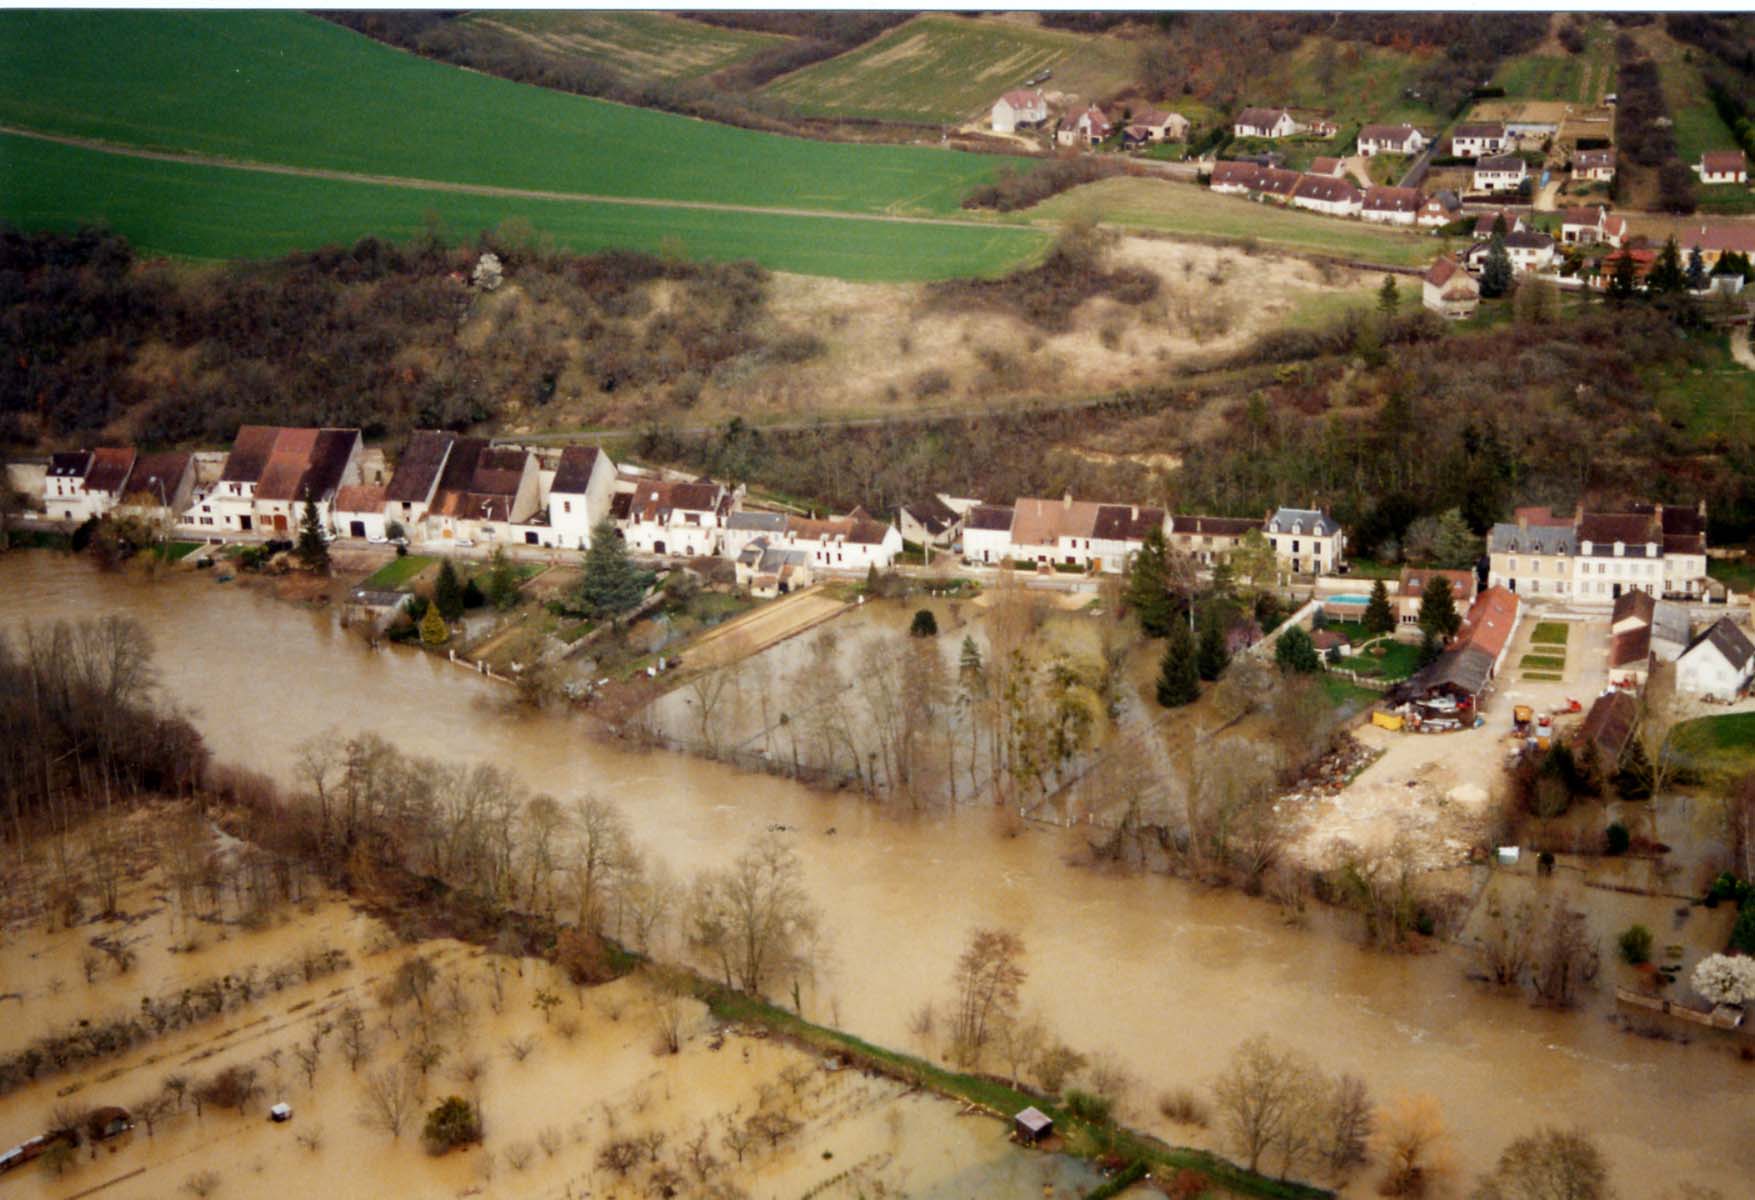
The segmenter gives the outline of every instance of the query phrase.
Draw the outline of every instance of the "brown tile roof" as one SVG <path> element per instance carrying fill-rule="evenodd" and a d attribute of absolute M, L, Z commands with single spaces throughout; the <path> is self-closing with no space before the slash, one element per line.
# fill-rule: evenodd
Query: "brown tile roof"
<path fill-rule="evenodd" d="M 1289 196 L 1294 192 L 1303 176 L 1298 172 L 1286 168 L 1269 167 L 1260 169 L 1256 189 L 1267 194 Z"/>
<path fill-rule="evenodd" d="M 1406 598 L 1420 596 L 1429 578 L 1440 577 L 1449 581 L 1453 597 L 1463 605 L 1471 604 L 1476 594 L 1477 578 L 1474 571 L 1404 567 L 1399 578 L 1399 597 Z"/>
<path fill-rule="evenodd" d="M 1576 169 L 1593 169 L 1603 167 L 1614 167 L 1616 160 L 1616 152 L 1612 149 L 1583 151 L 1577 154 L 1575 161 Z"/>
<path fill-rule="evenodd" d="M 1020 545 L 1050 545 L 1062 536 L 1086 538 L 1092 537 L 1100 505 L 1094 502 L 1057 499 L 1020 498 L 1016 502 L 1012 533 L 1013 542 Z"/>
<path fill-rule="evenodd" d="M 446 464 L 451 448 L 457 440 L 457 435 L 443 431 L 415 431 L 398 461 L 387 490 L 386 500 L 397 502 L 426 502 L 431 496 L 435 485 Z"/>
<path fill-rule="evenodd" d="M 968 513 L 965 522 L 965 529 L 991 531 L 1008 531 L 1012 528 L 1015 514 L 1013 507 L 993 505 L 976 505 Z"/>
<path fill-rule="evenodd" d="M 634 497 L 632 493 L 619 492 L 612 494 L 609 512 L 612 519 L 619 521 L 628 519 L 631 514 Z"/>
<path fill-rule="evenodd" d="M 1014 89 L 1003 94 L 1002 99 L 1015 108 L 1028 107 L 1033 107 L 1044 102 L 1042 92 L 1025 89 Z"/>
<path fill-rule="evenodd" d="M 1475 170 L 1492 172 L 1521 171 L 1527 173 L 1529 164 L 1520 156 L 1511 154 L 1484 157 L 1476 161 Z"/>
<path fill-rule="evenodd" d="M 1578 538 L 1581 544 L 1586 541 L 1593 542 L 1593 547 L 1610 546 L 1617 542 L 1630 546 L 1660 541 L 1662 532 L 1651 514 L 1628 514 L 1586 513 L 1578 524 Z"/>
<path fill-rule="evenodd" d="M 595 446 L 569 446 L 563 452 L 551 489 L 551 493 L 558 492 L 565 494 L 582 494 L 587 490 L 600 450 Z"/>
<path fill-rule="evenodd" d="M 1360 197 L 1359 191 L 1348 180 L 1317 174 L 1305 174 L 1300 176 L 1293 193 L 1294 197 L 1330 203 L 1339 202 L 1357 203 Z"/>
<path fill-rule="evenodd" d="M 1223 161 L 1215 164 L 1210 181 L 1211 186 L 1241 186 L 1253 190 L 1259 185 L 1262 169 L 1257 164 L 1244 162 Z"/>
<path fill-rule="evenodd" d="M 471 520 L 510 521 L 512 497 L 502 494 L 483 493 L 458 489 L 441 489 L 435 496 L 431 510 L 436 515 Z"/>
<path fill-rule="evenodd" d="M 935 495 L 932 495 L 923 500 L 910 503 L 902 506 L 902 510 L 931 533 L 937 535 L 957 524 L 958 514 Z"/>
<path fill-rule="evenodd" d="M 221 476 L 221 482 L 254 483 L 258 481 L 273 451 L 280 430 L 276 427 L 251 425 L 244 425 L 239 430 Z"/>
<path fill-rule="evenodd" d="M 1474 236 L 1478 238 L 1489 237 L 1492 233 L 1496 223 L 1502 216 L 1508 234 L 1515 229 L 1520 217 L 1509 210 L 1503 209 L 1497 212 L 1482 214 L 1477 217 L 1474 229 Z"/>
<path fill-rule="evenodd" d="M 1271 128 L 1284 115 L 1290 115 L 1285 108 L 1248 107 L 1240 111 L 1234 122 L 1234 126 L 1246 126 L 1254 128 Z"/>
<path fill-rule="evenodd" d="M 92 463 L 84 478 L 84 487 L 87 492 L 103 492 L 120 496 L 135 463 L 136 451 L 131 447 L 104 447 L 93 451 Z"/>
<path fill-rule="evenodd" d="M 1442 287 L 1456 275 L 1462 269 L 1454 258 L 1448 254 L 1439 257 L 1431 266 L 1425 276 L 1425 281 L 1430 283 L 1437 287 Z"/>
<path fill-rule="evenodd" d="M 1503 123 L 1491 122 L 1482 123 L 1465 123 L 1456 125 L 1452 132 L 1452 137 L 1472 138 L 1505 137 L 1505 127 Z"/>
<path fill-rule="evenodd" d="M 1162 529 L 1164 512 L 1162 508 L 1123 505 L 1101 505 L 1097 515 L 1092 536 L 1099 539 L 1118 541 L 1142 541 L 1153 528 Z"/>
<path fill-rule="evenodd" d="M 821 542 L 840 542 L 848 544 L 881 545 L 887 536 L 890 526 L 872 518 L 859 507 L 844 517 L 821 519 L 789 517 L 786 524 L 786 532 L 796 539 Z"/>
<path fill-rule="evenodd" d="M 1357 139 L 1362 143 L 1368 141 L 1404 144 L 1416 130 L 1410 125 L 1405 125 L 1366 124 L 1361 129 Z"/>
<path fill-rule="evenodd" d="M 639 482 L 630 505 L 630 514 L 640 520 L 648 522 L 666 522 L 671 511 L 700 512 L 717 512 L 725 502 L 725 491 L 720 485 L 709 483 L 688 483 L 644 479 Z"/>
<path fill-rule="evenodd" d="M 332 507 L 338 512 L 353 512 L 364 513 L 381 512 L 385 506 L 387 488 L 377 485 L 351 485 L 338 488 Z"/>
<path fill-rule="evenodd" d="M 1416 188 L 1374 186 L 1365 193 L 1363 207 L 1365 211 L 1378 212 L 1404 212 L 1411 213 L 1417 211 L 1424 199 L 1423 194 Z"/>
<path fill-rule="evenodd" d="M 432 501 L 432 511 L 437 515 L 476 520 L 509 521 L 521 477 L 529 456 L 527 451 L 511 448 L 493 448 L 482 438 L 458 438 L 453 445 Z"/>
<path fill-rule="evenodd" d="M 1721 253 L 1729 251 L 1748 254 L 1755 253 L 1755 223 L 1739 222 L 1721 222 L 1703 225 L 1697 230 L 1678 238 L 1684 251 L 1698 245 L 1703 251 Z"/>
<path fill-rule="evenodd" d="M 47 474 L 50 478 L 61 479 L 83 479 L 90 467 L 92 460 L 92 452 L 85 450 L 73 452 L 60 452 L 52 455 Z"/>
<path fill-rule="evenodd" d="M 1593 746 L 1599 758 L 1599 769 L 1612 770 L 1618 765 L 1634 731 L 1638 709 L 1637 702 L 1630 693 L 1618 689 L 1598 698 L 1592 705 L 1579 729 L 1578 736 L 1580 744 Z"/>
<path fill-rule="evenodd" d="M 192 461 L 192 455 L 186 452 L 170 451 L 139 456 L 135 464 L 127 487 L 131 494 L 147 494 L 154 497 L 161 497 L 166 504 L 172 499 Z"/>
<path fill-rule="evenodd" d="M 1331 175 L 1340 168 L 1342 162 L 1339 158 L 1328 156 L 1319 156 L 1313 159 L 1311 166 L 1311 171 L 1317 174 Z"/>
<path fill-rule="evenodd" d="M 1608 661 L 1611 668 L 1616 669 L 1645 665 L 1650 657 L 1651 628 L 1649 624 L 1644 624 L 1611 636 Z"/>
<path fill-rule="evenodd" d="M 1496 659 L 1504 647 L 1511 633 L 1518 609 L 1518 600 L 1515 594 L 1502 587 L 1494 586 L 1480 593 L 1471 607 L 1457 637 L 1456 647 L 1478 649 Z"/>
<path fill-rule="evenodd" d="M 1567 225 L 1576 225 L 1596 228 L 1601 224 L 1603 217 L 1603 209 L 1595 206 L 1586 207 L 1569 207 L 1564 210 L 1562 216 L 1562 224 Z"/>
<path fill-rule="evenodd" d="M 1729 151 L 1710 151 L 1702 154 L 1701 162 L 1705 172 L 1714 174 L 1742 172 L 1746 170 L 1746 161 L 1743 152 L 1739 150 Z"/>
<path fill-rule="evenodd" d="M 1643 591 L 1634 590 L 1625 592 L 1615 599 L 1612 610 L 1611 625 L 1617 625 L 1628 618 L 1635 618 L 1648 627 L 1654 619 L 1656 603 L 1654 597 Z"/>
<path fill-rule="evenodd" d="M 281 428 L 277 430 L 270 455 L 258 478 L 255 492 L 256 498 L 271 500 L 323 500 L 332 496 L 340 482 L 359 437 L 357 430 Z"/>
<path fill-rule="evenodd" d="M 1171 518 L 1173 533 L 1212 536 L 1240 537 L 1253 530 L 1260 531 L 1264 523 L 1259 519 L 1176 515 Z"/>
<path fill-rule="evenodd" d="M 1555 514 L 1549 506 L 1525 506 L 1514 509 L 1514 520 L 1536 526 L 1570 527 L 1573 523 L 1572 517 Z"/>

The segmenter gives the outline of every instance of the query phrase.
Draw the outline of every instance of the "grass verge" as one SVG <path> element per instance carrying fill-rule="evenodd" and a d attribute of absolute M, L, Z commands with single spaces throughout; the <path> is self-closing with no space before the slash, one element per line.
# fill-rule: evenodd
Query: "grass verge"
<path fill-rule="evenodd" d="M 1562 671 L 1566 665 L 1564 656 L 1558 656 L 1539 654 L 1526 654 L 1521 660 L 1519 666 L 1523 670 Z"/>
<path fill-rule="evenodd" d="M 1091 1156 L 1114 1156 L 1154 1168 L 1198 1171 L 1229 1194 L 1284 1200 L 1313 1200 L 1334 1195 L 1326 1190 L 1256 1174 L 1215 1155 L 1193 1149 L 1174 1147 L 1153 1138 L 1111 1125 L 1094 1126 L 1075 1117 L 1053 1101 L 991 1077 L 951 1071 L 916 1057 L 880 1046 L 838 1030 L 814 1024 L 785 1009 L 717 985 L 710 985 L 702 997 L 716 1016 L 725 1021 L 761 1026 L 803 1047 L 823 1053 L 843 1055 L 855 1065 L 969 1103 L 1008 1121 L 1014 1113 L 1033 1105 L 1051 1117 L 1069 1145 Z"/>
<path fill-rule="evenodd" d="M 409 554 L 391 560 L 359 585 L 365 588 L 383 590 L 405 590 L 412 580 L 427 567 L 438 561 L 436 558 L 423 555 Z"/>
<path fill-rule="evenodd" d="M 152 551 L 165 562 L 177 562 L 191 553 L 201 548 L 204 543 L 181 541 L 159 543 Z"/>
<path fill-rule="evenodd" d="M 1533 671 L 1523 671 L 1522 678 L 1526 680 L 1550 682 L 1559 682 L 1564 678 L 1561 674 L 1549 672 Z"/>
<path fill-rule="evenodd" d="M 1674 733 L 1676 749 L 1702 776 L 1730 779 L 1755 769 L 1755 713 L 1736 713 L 1691 720 L 1680 725 Z"/>

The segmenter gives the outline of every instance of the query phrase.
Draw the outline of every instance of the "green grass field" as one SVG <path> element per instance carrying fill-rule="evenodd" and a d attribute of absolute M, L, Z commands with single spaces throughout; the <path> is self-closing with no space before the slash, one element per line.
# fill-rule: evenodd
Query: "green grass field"
<path fill-rule="evenodd" d="M 647 80 L 699 79 L 768 47 L 791 39 L 776 35 L 719 27 L 659 12 L 525 10 L 482 12 L 463 19 L 542 47 L 559 60 L 582 59 L 598 62 L 632 78 Z"/>
<path fill-rule="evenodd" d="M 1682 47 L 1671 46 L 1658 59 L 1664 96 L 1674 125 L 1673 130 L 1680 158 L 1691 165 L 1697 165 L 1704 151 L 1737 149 L 1737 138 L 1724 123 L 1707 94 L 1704 81 L 1697 66 L 1686 58 Z M 1699 186 L 1696 193 L 1706 197 L 1719 190 L 1733 193 L 1738 189 Z"/>
<path fill-rule="evenodd" d="M 1698 335 L 1712 347 L 1710 358 L 1701 369 L 1648 373 L 1648 380 L 1660 412 L 1671 420 L 1683 423 L 1691 436 L 1698 438 L 1724 438 L 1743 428 L 1755 415 L 1755 374 L 1737 363 L 1730 356 L 1728 336 L 1722 332 Z"/>
<path fill-rule="evenodd" d="M 1392 640 L 1378 644 L 1386 652 L 1380 657 L 1369 651 L 1359 655 L 1342 659 L 1341 665 L 1348 669 L 1388 681 L 1397 681 L 1411 676 L 1419 667 L 1419 646 L 1399 641 Z"/>
<path fill-rule="evenodd" d="M 1678 752 L 1701 774 L 1723 778 L 1734 778 L 1755 769 L 1755 713 L 1737 713 L 1696 719 L 1681 724 L 1673 734 Z"/>
<path fill-rule="evenodd" d="M 1614 89 L 1614 60 L 1613 30 L 1602 19 L 1590 22 L 1583 54 L 1527 54 L 1510 58 L 1501 63 L 1491 83 L 1503 89 L 1509 99 L 1552 100 L 1584 105 L 1595 105 L 1604 93 Z"/>
<path fill-rule="evenodd" d="M 417 576 L 429 566 L 440 561 L 436 558 L 414 553 L 392 559 L 371 576 L 361 582 L 359 586 L 371 589 L 394 590 L 406 590 Z"/>
<path fill-rule="evenodd" d="M 213 259 L 260 257 L 355 240 L 368 234 L 399 240 L 415 236 L 434 218 L 449 237 L 466 238 L 519 217 L 566 249 L 582 252 L 622 247 L 713 261 L 755 260 L 772 269 L 858 280 L 913 281 L 999 273 L 1038 256 L 1049 240 L 1043 231 L 979 224 L 960 226 L 491 197 L 353 183 L 132 158 L 0 134 L 0 168 L 8 182 L 0 191 L 0 218 L 24 228 L 68 229 L 99 221 L 128 237 L 144 254 Z"/>
<path fill-rule="evenodd" d="M 1564 656 L 1558 656 L 1539 654 L 1526 654 L 1521 660 L 1519 665 L 1521 669 L 1543 671 L 1562 671 L 1566 665 Z"/>
<path fill-rule="evenodd" d="M 30 128 L 150 147 L 345 171 L 579 193 L 855 212 L 950 214 L 973 185 L 992 176 L 1005 159 L 925 148 L 827 143 L 760 133 L 525 86 L 398 52 L 319 19 L 292 12 L 36 11 L 0 12 L 0 121 Z"/>
<path fill-rule="evenodd" d="M 1748 592 L 1755 591 L 1755 560 L 1708 559 L 1708 576 L 1726 584 L 1734 590 L 1740 592 Z"/>
<path fill-rule="evenodd" d="M 1540 622 L 1531 633 L 1531 643 L 1535 645 L 1564 647 L 1568 643 L 1570 627 L 1566 624 L 1558 622 Z"/>
<path fill-rule="evenodd" d="M 1133 78 L 1138 50 L 1116 39 L 1031 28 L 1003 21 L 934 15 L 913 20 L 854 50 L 783 77 L 763 89 L 811 114 L 925 122 L 959 122 L 985 112 L 1002 92 L 1021 85 L 1040 70 L 1053 68 L 1052 89 L 1088 97 L 1114 92 Z"/>
<path fill-rule="evenodd" d="M 1080 186 L 1028 211 L 1022 219 L 1059 220 L 1094 217 L 1119 226 L 1197 237 L 1236 240 L 1252 239 L 1264 247 L 1350 258 L 1392 265 L 1427 264 L 1439 251 L 1438 241 L 1432 237 L 1377 228 L 1365 224 L 1213 193 L 1205 189 L 1161 180 L 1118 178 Z"/>
<path fill-rule="evenodd" d="M 1408 122 L 1432 130 L 1439 118 L 1432 110 L 1405 95 L 1425 68 L 1423 60 L 1392 49 L 1348 43 L 1333 46 L 1333 70 L 1326 77 L 1320 61 L 1330 52 L 1323 37 L 1308 37 L 1291 54 L 1278 58 L 1275 84 L 1260 88 L 1261 96 L 1250 103 L 1279 103 L 1324 110 L 1339 124 L 1343 139 L 1351 128 L 1369 122 L 1390 123 Z"/>

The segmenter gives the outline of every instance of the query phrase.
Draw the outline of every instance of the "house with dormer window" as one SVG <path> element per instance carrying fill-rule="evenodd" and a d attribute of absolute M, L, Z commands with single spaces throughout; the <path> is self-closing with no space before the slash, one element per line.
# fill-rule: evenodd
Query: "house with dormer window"
<path fill-rule="evenodd" d="M 1282 570 L 1294 575 L 1319 575 L 1336 571 L 1345 561 L 1345 536 L 1338 523 L 1321 509 L 1299 509 L 1282 507 L 1268 515 L 1264 531 L 1275 551 Z"/>

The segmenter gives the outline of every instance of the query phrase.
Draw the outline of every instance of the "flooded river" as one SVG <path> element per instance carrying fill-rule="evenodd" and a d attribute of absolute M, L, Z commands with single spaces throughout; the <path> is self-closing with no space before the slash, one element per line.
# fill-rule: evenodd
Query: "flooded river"
<path fill-rule="evenodd" d="M 1746 1197 L 1755 1174 L 1755 1066 L 1740 1065 L 1718 1041 L 1684 1046 L 1631 1037 L 1611 1027 L 1602 1004 L 1587 1012 L 1555 1015 L 1468 984 L 1460 953 L 1404 958 L 1368 954 L 1339 937 L 1285 928 L 1271 906 L 1161 878 L 1113 878 L 1066 866 L 1078 844 L 1055 832 L 996 838 L 990 814 L 977 811 L 912 823 L 890 819 L 859 802 L 677 756 L 605 748 L 569 719 L 504 715 L 493 684 L 415 651 L 369 652 L 336 628 L 331 614 L 301 609 L 196 575 L 152 583 L 99 572 L 67 557 L 35 552 L 0 556 L 0 621 L 129 613 L 153 632 L 165 694 L 192 709 L 216 756 L 286 775 L 296 742 L 330 728 L 377 731 L 414 754 L 498 762 L 557 796 L 589 791 L 619 801 L 643 844 L 681 871 L 724 861 L 770 823 L 791 825 L 834 942 L 833 1011 L 813 1013 L 880 1042 L 909 1046 L 908 1014 L 946 991 L 951 966 L 970 927 L 1000 923 L 1023 931 L 1030 955 L 1026 1000 L 1076 1047 L 1117 1052 L 1140 1080 L 1134 1107 L 1142 1123 L 1159 1090 L 1185 1083 L 1204 1089 L 1239 1040 L 1262 1030 L 1301 1048 L 1328 1069 L 1359 1072 L 1381 1099 L 1401 1090 L 1439 1095 L 1470 1178 L 1511 1139 L 1541 1123 L 1580 1124 L 1596 1132 L 1625 1196 L 1654 1197 L 1688 1179 Z"/>

